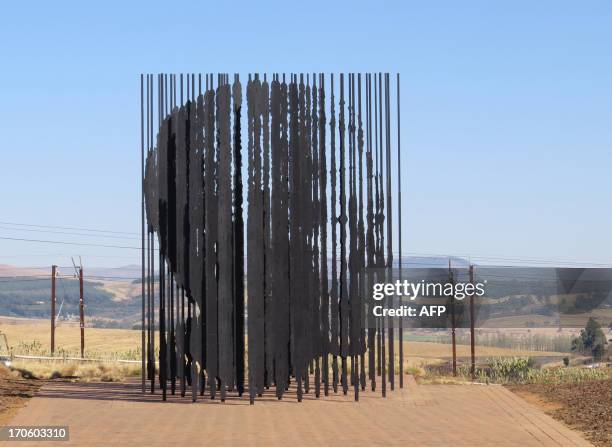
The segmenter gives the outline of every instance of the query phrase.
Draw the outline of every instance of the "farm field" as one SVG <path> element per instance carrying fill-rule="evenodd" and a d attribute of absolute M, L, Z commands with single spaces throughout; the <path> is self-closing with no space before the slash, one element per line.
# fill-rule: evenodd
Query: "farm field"
<path fill-rule="evenodd" d="M 91 358 L 139 359 L 140 349 L 141 332 L 136 330 L 89 328 L 85 327 L 85 356 Z M 23 355 L 38 355 L 43 356 L 50 355 L 50 322 L 46 320 L 23 319 L 0 317 L 0 332 L 5 333 L 14 354 Z M 56 329 L 55 341 L 56 351 L 55 356 L 80 356 L 80 331 L 78 323 L 68 323 L 62 322 Z"/>
<path fill-rule="evenodd" d="M 140 353 L 141 334 L 140 330 L 92 328 L 85 328 L 85 340 L 86 356 L 92 358 L 100 358 L 139 359 Z M 45 320 L 23 319 L 0 317 L 0 331 L 6 334 L 15 354 L 30 355 L 48 355 L 50 348 L 50 334 L 49 322 Z M 447 344 L 428 341 L 408 341 L 404 343 L 405 354 L 409 365 L 417 364 L 422 361 L 426 363 L 447 360 L 452 357 L 451 345 Z M 56 330 L 56 356 L 64 353 L 68 356 L 78 355 L 80 348 L 80 331 L 77 323 L 62 323 Z M 561 357 L 568 354 L 562 352 L 525 350 L 485 346 L 477 347 L 476 352 L 477 358 L 522 356 L 545 357 Z M 470 357 L 470 346 L 465 344 L 457 344 L 457 357 Z"/>
<path fill-rule="evenodd" d="M 590 440 L 595 446 L 608 447 L 612 446 L 612 399 L 612 373 L 610 378 L 606 380 L 594 381 L 588 381 L 580 383 L 539 383 L 508 386 L 511 390 L 528 402 L 569 427 L 583 432 L 586 438 Z"/>
<path fill-rule="evenodd" d="M 427 342 L 405 342 L 405 352 L 410 357 L 417 357 L 426 359 L 435 358 L 445 359 L 452 358 L 452 350 L 451 345 L 447 344 Z M 476 346 L 476 357 L 480 358 L 522 356 L 527 356 L 560 357 L 567 354 L 558 352 L 523 350 L 495 347 L 480 347 Z M 457 344 L 456 348 L 458 357 L 470 357 L 470 346 L 463 344 Z"/>
<path fill-rule="evenodd" d="M 593 317 L 607 326 L 607 323 L 612 322 L 612 308 L 597 308 L 590 312 L 577 314 L 563 314 L 555 317 L 540 315 L 514 315 L 490 318 L 486 319 L 481 326 L 487 328 L 525 328 L 551 330 L 557 330 L 560 321 L 563 328 L 574 328 L 578 329 L 584 327 L 590 316 Z"/>

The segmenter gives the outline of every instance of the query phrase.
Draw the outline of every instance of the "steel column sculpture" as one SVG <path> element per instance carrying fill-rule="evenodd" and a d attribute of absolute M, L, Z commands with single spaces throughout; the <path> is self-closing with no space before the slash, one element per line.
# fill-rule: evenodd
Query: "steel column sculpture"
<path fill-rule="evenodd" d="M 147 224 L 143 228 L 143 336 L 143 363 L 152 393 L 157 378 L 165 400 L 169 381 L 173 395 L 177 379 L 183 397 L 189 385 L 194 402 L 208 390 L 211 400 L 235 392 L 240 396 L 247 387 L 251 404 L 271 386 L 279 400 L 292 388 L 300 401 L 313 384 L 315 398 L 352 387 L 356 401 L 368 378 L 374 391 L 377 375 L 381 376 L 383 396 L 389 383 L 392 390 L 395 382 L 395 336 L 400 338 L 400 375 L 403 371 L 402 332 L 383 319 L 377 327 L 365 329 L 364 294 L 367 289 L 365 269 L 381 268 L 389 272 L 393 266 L 393 209 L 392 194 L 396 194 L 398 215 L 401 220 L 399 128 L 396 143 L 391 138 L 391 85 L 389 75 L 354 74 L 335 76 L 297 74 L 265 76 L 249 75 L 244 96 L 238 75 L 205 75 L 203 91 L 201 76 L 190 75 L 182 76 L 159 75 L 154 95 L 154 75 L 143 76 L 141 100 L 147 116 L 141 119 L 142 132 L 144 209 Z M 391 147 L 397 143 L 397 191 L 391 187 Z M 159 325 L 159 355 L 155 352 L 156 321 Z M 329 97 L 325 94 L 327 80 L 332 88 Z M 248 143 L 244 153 L 241 145 L 245 137 Z M 159 285 L 154 281 L 158 267 Z M 158 109 L 154 117 L 155 95 Z M 160 363 L 157 377 L 155 360 Z"/>

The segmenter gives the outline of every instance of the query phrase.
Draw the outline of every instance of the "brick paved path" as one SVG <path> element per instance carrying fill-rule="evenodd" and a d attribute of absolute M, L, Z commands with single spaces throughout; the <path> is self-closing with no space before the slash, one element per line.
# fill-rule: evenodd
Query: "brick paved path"
<path fill-rule="evenodd" d="M 138 383 L 96 383 L 92 384 L 50 383 L 11 421 L 11 425 L 70 425 L 70 441 L 54 445 L 103 446 L 162 446 L 167 447 L 192 445 L 215 446 L 278 446 L 289 447 L 312 446 L 496 446 L 590 446 L 582 437 L 528 404 L 501 386 L 471 385 L 433 385 L 417 386 L 411 377 L 405 389 L 388 393 L 387 399 L 382 399 L 378 393 L 362 392 L 360 403 L 354 403 L 351 396 L 335 396 L 317 400 L 311 394 L 299 405 L 294 398 L 278 402 L 271 392 L 251 407 L 246 399 L 232 399 L 224 404 L 206 399 L 193 405 L 188 398 L 173 397 L 166 403 L 159 402 L 160 396 L 141 396 Z M 38 445 L 25 442 L 1 442 L 0 447 Z M 38 444 L 49 447 L 55 443 L 43 442 Z"/>

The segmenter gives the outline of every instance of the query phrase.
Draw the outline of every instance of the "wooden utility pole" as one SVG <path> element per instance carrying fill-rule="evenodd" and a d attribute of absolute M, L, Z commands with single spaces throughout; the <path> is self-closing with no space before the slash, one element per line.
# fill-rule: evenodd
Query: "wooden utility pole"
<path fill-rule="evenodd" d="M 84 292 L 83 273 L 83 269 L 82 265 L 79 269 L 80 298 L 79 300 L 80 316 L 80 338 L 81 354 L 81 358 L 84 358 Z"/>
<path fill-rule="evenodd" d="M 474 309 L 474 291 L 470 295 L 470 335 L 471 357 L 471 376 L 472 380 L 475 380 L 475 332 Z M 474 266 L 470 264 L 469 271 L 469 278 L 470 284 L 474 285 Z"/>
<path fill-rule="evenodd" d="M 453 294 L 451 297 L 451 324 L 452 346 L 452 355 L 453 359 L 452 364 L 453 372 L 453 376 L 457 375 L 456 347 L 456 327 L 455 314 L 454 303 L 455 299 L 454 292 L 454 282 L 453 273 L 451 269 L 451 262 L 449 258 L 449 278 L 450 282 L 453 286 Z"/>
<path fill-rule="evenodd" d="M 51 347 L 51 356 L 55 355 L 54 354 L 55 342 L 55 323 L 56 301 L 56 274 L 57 266 L 52 264 L 51 287 L 51 339 L 50 343 Z"/>

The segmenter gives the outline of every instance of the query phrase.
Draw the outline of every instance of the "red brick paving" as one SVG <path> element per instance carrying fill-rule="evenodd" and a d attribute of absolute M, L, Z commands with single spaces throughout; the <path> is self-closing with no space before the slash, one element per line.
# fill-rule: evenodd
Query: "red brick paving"
<path fill-rule="evenodd" d="M 209 446 L 281 446 L 286 447 L 315 446 L 496 446 L 591 446 L 582 437 L 533 407 L 499 385 L 417 385 L 410 377 L 405 389 L 392 391 L 385 400 L 377 393 L 363 392 L 359 403 L 355 403 L 352 396 L 334 395 L 316 400 L 313 395 L 306 395 L 304 402 L 298 404 L 293 394 L 279 403 L 271 392 L 250 406 L 247 398 L 233 398 L 224 403 L 204 399 L 193 405 L 188 397 L 169 396 L 169 402 L 160 403 L 160 395 L 141 395 L 139 383 L 50 383 L 11 421 L 11 425 L 69 425 L 70 441 L 57 444 L 63 446 Z M 56 443 L 2 442 L 1 447 L 38 445 L 49 446 Z"/>

